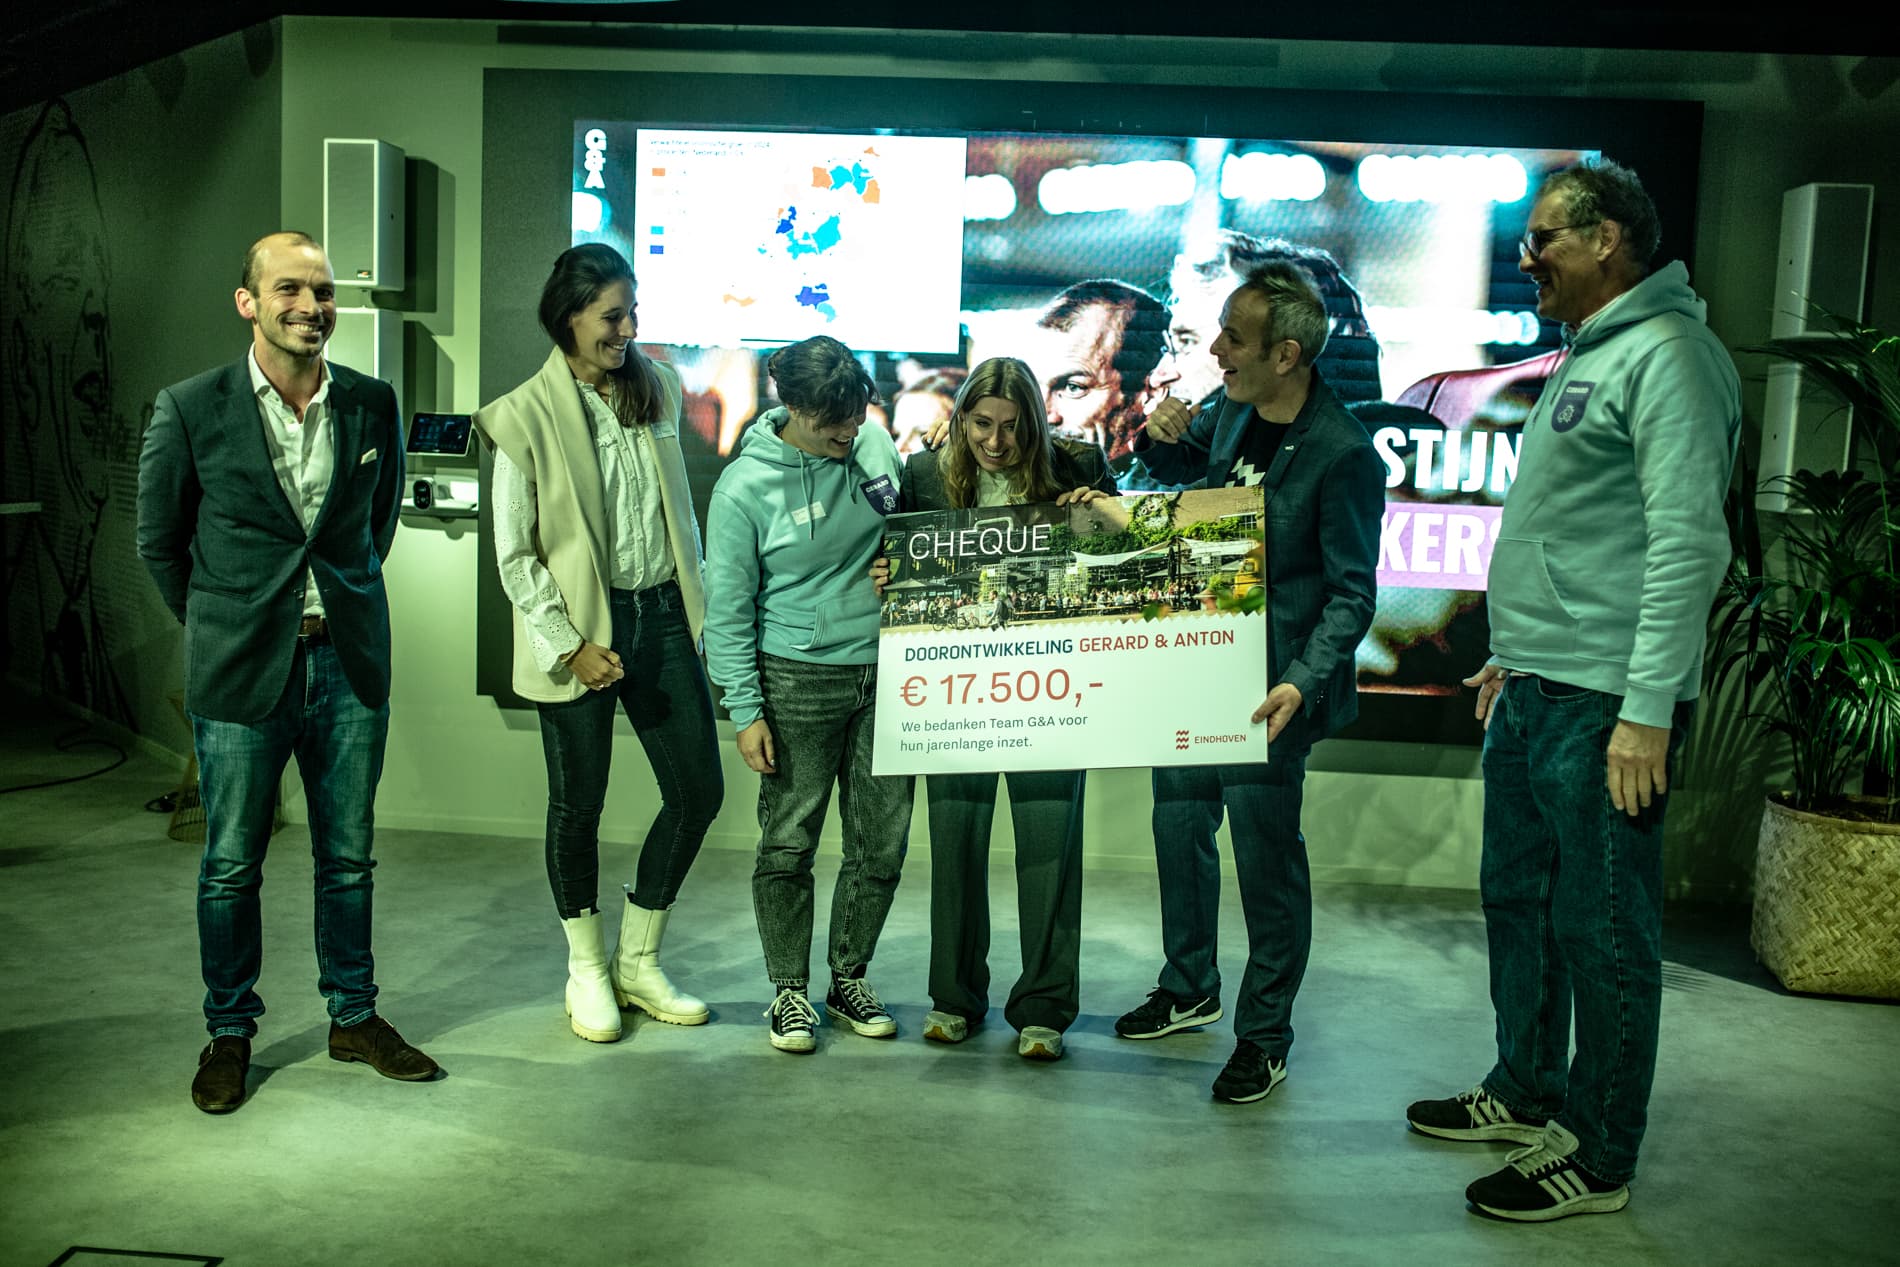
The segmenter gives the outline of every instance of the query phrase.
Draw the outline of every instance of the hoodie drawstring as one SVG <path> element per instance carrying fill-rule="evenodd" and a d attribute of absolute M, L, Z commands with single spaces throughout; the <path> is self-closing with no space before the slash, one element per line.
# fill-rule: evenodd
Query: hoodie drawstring
<path fill-rule="evenodd" d="M 800 453 L 800 463 L 801 483 L 806 511 L 806 523 L 809 541 L 815 539 L 815 516 L 812 512 L 812 492 L 809 474 L 809 457 Z"/>

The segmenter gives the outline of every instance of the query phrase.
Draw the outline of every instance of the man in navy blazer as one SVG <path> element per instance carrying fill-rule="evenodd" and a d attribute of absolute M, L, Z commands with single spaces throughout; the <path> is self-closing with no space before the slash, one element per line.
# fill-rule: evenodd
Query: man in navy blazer
<path fill-rule="evenodd" d="M 261 962 L 260 886 L 282 770 L 294 754 L 304 783 L 315 866 L 315 925 L 320 986 L 331 1016 L 330 1055 L 406 1081 L 432 1079 L 439 1068 L 378 1016 L 370 941 L 373 805 L 387 734 L 391 635 L 382 569 L 396 529 L 402 486 L 402 434 L 395 395 L 390 385 L 327 362 L 322 352 L 336 321 L 335 280 L 323 249 L 305 233 L 285 232 L 262 238 L 248 251 L 235 307 L 252 326 L 252 344 L 243 359 L 160 391 L 144 441 L 139 478 L 138 547 L 168 607 L 185 626 L 186 692 L 208 828 L 196 903 L 209 1045 L 201 1052 L 191 1094 L 204 1112 L 229 1112 L 243 1101 L 251 1040 L 264 1007 L 255 989 Z"/>
<path fill-rule="evenodd" d="M 1148 1000 L 1116 1022 L 1120 1036 L 1144 1040 L 1206 1025 L 1222 1017 L 1215 952 L 1221 874 L 1215 832 L 1227 813 L 1249 940 L 1249 956 L 1236 1003 L 1236 1050 L 1212 1086 L 1215 1097 L 1236 1103 L 1262 1099 L 1285 1075 L 1292 1005 L 1304 972 L 1311 941 L 1310 879 L 1299 822 L 1305 761 L 1313 744 L 1356 718 L 1355 652 L 1373 617 L 1385 471 L 1367 433 L 1313 368 L 1329 333 L 1324 303 L 1310 276 L 1290 261 L 1274 260 L 1252 269 L 1221 310 L 1222 331 L 1210 349 L 1222 372 L 1223 389 L 1199 410 L 1171 397 L 1152 414 L 1134 450 L 1156 478 L 1169 483 L 1263 488 L 1269 604 L 1268 694 L 1250 720 L 1267 726 L 1272 751 L 1266 764 L 1156 768 L 1153 813 L 1166 963 Z"/>

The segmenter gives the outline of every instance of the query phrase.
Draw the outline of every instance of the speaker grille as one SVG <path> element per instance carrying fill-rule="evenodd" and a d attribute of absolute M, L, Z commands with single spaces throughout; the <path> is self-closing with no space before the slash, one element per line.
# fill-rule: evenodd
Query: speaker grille
<path fill-rule="evenodd" d="M 1809 334 L 1811 325 L 1826 330 L 1823 313 L 1858 321 L 1862 310 L 1871 225 L 1873 187 L 1868 185 L 1811 183 L 1784 194 L 1772 322 L 1773 337 L 1791 337 Z"/>
<path fill-rule="evenodd" d="M 375 201 L 376 154 L 374 142 L 325 139 L 325 245 L 339 284 L 376 280 L 375 240 L 376 236 Z"/>

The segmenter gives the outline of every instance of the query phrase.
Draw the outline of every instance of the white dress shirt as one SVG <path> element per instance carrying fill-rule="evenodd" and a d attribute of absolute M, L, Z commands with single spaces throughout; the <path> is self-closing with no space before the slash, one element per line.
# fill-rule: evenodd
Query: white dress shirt
<path fill-rule="evenodd" d="M 254 345 L 246 357 L 251 380 L 275 474 L 286 499 L 308 534 L 330 489 L 334 474 L 334 436 L 328 394 L 332 380 L 325 363 L 320 366 L 320 383 L 301 420 L 279 394 L 259 366 Z M 303 615 L 321 615 L 324 609 L 312 569 L 306 569 Z"/>

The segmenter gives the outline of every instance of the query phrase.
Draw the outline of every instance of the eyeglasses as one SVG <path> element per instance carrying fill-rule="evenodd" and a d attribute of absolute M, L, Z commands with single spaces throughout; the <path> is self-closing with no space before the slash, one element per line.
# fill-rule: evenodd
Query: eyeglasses
<path fill-rule="evenodd" d="M 1552 242 L 1557 234 L 1593 227 L 1602 222 L 1599 220 L 1590 222 L 1527 231 L 1520 240 L 1519 245 L 1523 255 L 1534 260 L 1539 258 Z"/>

